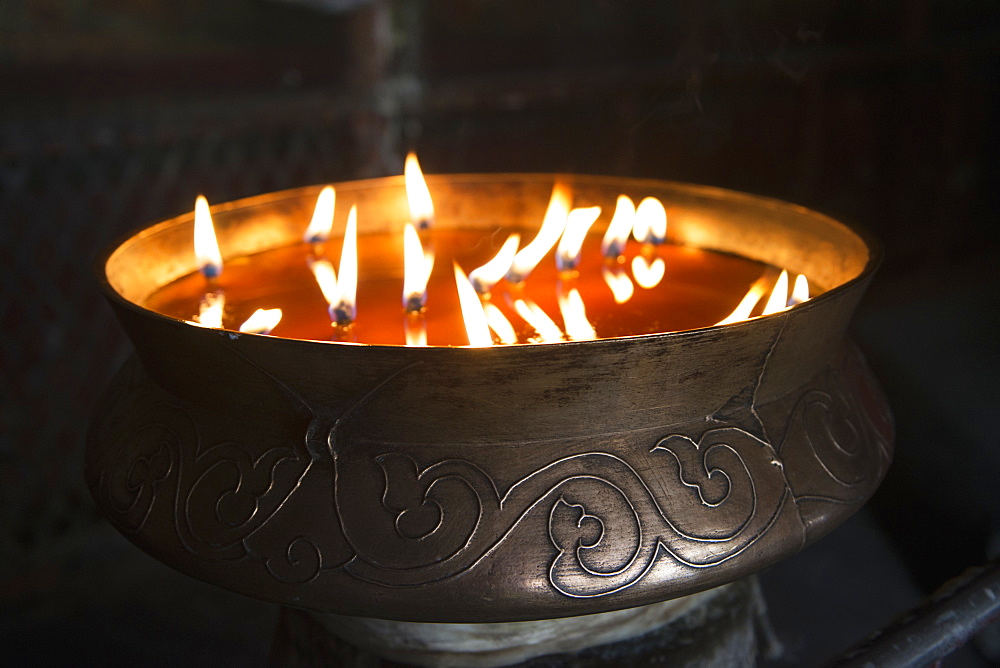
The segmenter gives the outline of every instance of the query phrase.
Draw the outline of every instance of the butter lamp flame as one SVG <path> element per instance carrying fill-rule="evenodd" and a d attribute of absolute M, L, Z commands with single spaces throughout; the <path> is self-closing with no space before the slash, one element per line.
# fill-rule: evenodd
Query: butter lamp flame
<path fill-rule="evenodd" d="M 499 308 L 490 302 L 484 302 L 483 308 L 489 326 L 503 344 L 516 344 L 518 340 L 516 332 L 510 322 Z"/>
<path fill-rule="evenodd" d="M 565 229 L 570 208 L 570 191 L 564 184 L 556 183 L 554 187 L 542 225 L 536 237 L 516 254 L 511 267 L 507 274 L 507 279 L 514 284 L 525 280 L 545 255 L 556 245 Z"/>
<path fill-rule="evenodd" d="M 220 290 L 209 292 L 204 295 L 199 305 L 199 313 L 194 323 L 207 328 L 222 328 L 225 303 L 225 294 Z"/>
<path fill-rule="evenodd" d="M 782 311 L 788 308 L 788 271 L 783 269 L 780 274 L 765 305 L 762 315 L 768 315 Z"/>
<path fill-rule="evenodd" d="M 411 152 L 407 156 L 404 166 L 404 178 L 411 219 L 420 229 L 428 229 L 433 225 L 434 217 L 434 208 L 430 193 L 415 153 Z"/>
<path fill-rule="evenodd" d="M 485 264 L 469 272 L 469 279 L 477 292 L 484 295 L 489 293 L 496 284 L 501 280 L 511 267 L 518 250 L 521 235 L 517 233 L 513 233 L 507 239 L 494 258 Z"/>
<path fill-rule="evenodd" d="M 239 327 L 239 331 L 246 333 L 264 334 L 268 334 L 275 328 L 282 318 L 282 311 L 279 307 L 272 309 L 258 309 Z"/>
<path fill-rule="evenodd" d="M 404 229 L 404 271 L 403 304 L 406 311 L 411 312 L 419 312 L 425 308 L 427 295 L 427 284 L 433 267 L 434 255 L 429 252 L 425 253 L 418 234 L 412 223 L 407 223 Z"/>
<path fill-rule="evenodd" d="M 791 306 L 802 303 L 809 300 L 810 296 L 809 291 L 808 278 L 803 274 L 797 275 L 793 285 L 792 292 L 788 305 Z"/>
<path fill-rule="evenodd" d="M 358 277 L 357 250 L 357 205 L 352 205 L 349 214 L 343 242 L 337 285 L 337 302 L 330 307 L 331 318 L 338 326 L 346 326 L 352 324 L 356 316 L 356 297 Z"/>
<path fill-rule="evenodd" d="M 461 268 L 455 262 L 454 267 L 455 278 L 462 313 L 470 347 L 488 347 L 494 345 L 486 315 L 478 295 Z"/>
<path fill-rule="evenodd" d="M 221 275 L 223 267 L 223 261 L 217 240 L 207 199 L 200 194 L 196 199 L 194 213 L 194 252 L 201 272 L 207 279 L 215 279 Z"/>
<path fill-rule="evenodd" d="M 577 341 L 593 340 L 597 338 L 596 331 L 587 318 L 585 306 L 578 289 L 572 287 L 566 295 L 558 294 L 558 301 L 567 336 L 570 340 Z"/>
<path fill-rule="evenodd" d="M 575 270 L 579 264 L 582 246 L 588 232 L 601 213 L 601 208 L 597 206 L 572 209 L 568 214 L 564 230 L 559 243 L 556 254 L 556 262 L 557 268 L 561 273 Z"/>
<path fill-rule="evenodd" d="M 331 186 L 326 186 L 321 191 L 318 197 L 312 218 L 303 238 L 306 243 L 323 243 L 328 240 L 332 229 L 335 206 L 335 189 Z"/>
<path fill-rule="evenodd" d="M 764 285 L 763 279 L 758 279 L 751 287 L 743 298 L 731 314 L 716 324 L 715 326 L 729 324 L 749 319 L 754 308 L 755 308 L 766 291 Z"/>
<path fill-rule="evenodd" d="M 602 255 L 610 259 L 614 259 L 623 256 L 628 239 L 632 232 L 635 221 L 636 208 L 631 198 L 625 195 L 618 195 L 615 212 L 603 239 L 601 249 Z"/>
<path fill-rule="evenodd" d="M 551 318 L 533 301 L 526 299 L 519 299 L 514 302 L 514 307 L 518 314 L 537 332 L 539 340 L 543 343 L 556 343 L 564 340 L 563 333 Z"/>
<path fill-rule="evenodd" d="M 667 228 L 667 216 L 663 204 L 656 197 L 645 197 L 636 208 L 633 232 L 635 239 L 641 243 L 658 245 L 665 241 Z"/>

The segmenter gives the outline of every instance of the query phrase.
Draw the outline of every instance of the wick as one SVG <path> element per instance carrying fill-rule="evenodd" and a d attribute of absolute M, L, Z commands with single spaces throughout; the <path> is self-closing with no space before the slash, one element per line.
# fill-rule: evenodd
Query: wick
<path fill-rule="evenodd" d="M 348 327 L 354 323 L 356 313 L 353 305 L 342 302 L 334 306 L 330 306 L 330 316 L 337 327 Z"/>
<path fill-rule="evenodd" d="M 417 294 L 413 294 L 408 296 L 405 302 L 404 307 L 407 313 L 412 315 L 422 313 L 425 309 L 425 295 Z"/>
<path fill-rule="evenodd" d="M 433 221 L 433 219 L 429 217 L 422 217 L 417 223 L 417 228 L 421 230 L 427 230 L 431 228 Z"/>

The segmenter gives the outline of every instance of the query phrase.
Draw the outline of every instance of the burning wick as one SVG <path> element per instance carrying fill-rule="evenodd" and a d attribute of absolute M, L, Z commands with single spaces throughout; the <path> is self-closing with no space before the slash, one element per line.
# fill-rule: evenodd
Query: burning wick
<path fill-rule="evenodd" d="M 597 206 L 571 209 L 567 217 L 565 227 L 560 240 L 556 254 L 556 261 L 557 269 L 561 272 L 569 272 L 575 270 L 579 264 L 582 246 L 590 227 L 595 223 L 601 212 L 601 208 Z"/>
<path fill-rule="evenodd" d="M 619 195 L 617 200 L 616 209 L 602 242 L 601 252 L 606 258 L 615 259 L 624 255 L 626 245 L 629 237 L 632 233 L 635 220 L 636 210 L 635 205 L 627 195 Z"/>
<path fill-rule="evenodd" d="M 459 299 L 470 347 L 488 347 L 493 345 L 493 341 L 485 312 L 477 294 L 463 271 L 458 264 L 454 263 L 454 272 Z"/>
<path fill-rule="evenodd" d="M 645 197 L 636 208 L 633 230 L 633 234 L 636 240 L 645 245 L 660 245 L 665 241 L 667 228 L 667 215 L 662 203 L 656 197 Z"/>
<path fill-rule="evenodd" d="M 354 322 L 356 315 L 356 298 L 358 274 L 357 257 L 357 205 L 352 205 L 348 216 L 348 220 L 345 232 L 339 268 L 340 274 L 337 284 L 338 301 L 330 306 L 331 319 L 339 326 L 348 326 Z"/>
<path fill-rule="evenodd" d="M 263 334 L 264 335 L 269 334 L 280 321 L 282 316 L 282 311 L 279 307 L 272 309 L 258 309 L 239 327 L 239 331 L 247 333 Z"/>
<path fill-rule="evenodd" d="M 418 233 L 411 223 L 407 223 L 404 229 L 404 272 L 403 305 L 406 312 L 419 312 L 423 310 L 426 304 L 427 294 L 427 284 L 433 268 L 434 256 L 430 251 L 424 252 Z"/>
<path fill-rule="evenodd" d="M 199 305 L 199 313 L 194 322 L 202 327 L 222 329 L 223 325 L 223 319 L 225 303 L 225 293 L 221 290 L 205 293 Z"/>
<path fill-rule="evenodd" d="M 311 221 L 303 236 L 304 242 L 316 245 L 324 243 L 328 240 L 332 229 L 335 206 L 335 189 L 331 186 L 326 186 L 320 191 Z"/>
<path fill-rule="evenodd" d="M 431 196 L 415 153 L 411 152 L 406 157 L 404 168 L 404 179 L 411 218 L 420 229 L 429 229 L 434 223 L 434 209 Z"/>
<path fill-rule="evenodd" d="M 788 302 L 788 306 L 793 306 L 809 300 L 809 287 L 807 278 L 803 273 L 796 276 L 793 287 L 791 296 Z"/>
<path fill-rule="evenodd" d="M 537 333 L 542 343 L 554 343 L 563 341 L 564 337 L 562 332 L 552 319 L 533 301 L 526 299 L 519 299 L 514 302 L 514 307 L 517 312 Z"/>
<path fill-rule="evenodd" d="M 780 274 L 774 286 L 770 296 L 765 305 L 762 315 L 768 315 L 782 311 L 788 308 L 788 271 L 783 269 Z"/>
<path fill-rule="evenodd" d="M 578 289 L 572 288 L 564 295 L 561 283 L 557 288 L 558 292 L 557 297 L 567 336 L 570 340 L 577 341 L 593 340 L 597 338 L 596 331 L 587 318 L 585 306 Z"/>
<path fill-rule="evenodd" d="M 553 189 L 549 204 L 540 229 L 535 238 L 515 255 L 512 265 L 507 274 L 507 279 L 512 283 L 519 283 L 524 281 L 545 255 L 556 245 L 566 226 L 570 205 L 570 192 L 564 184 L 556 183 Z"/>
<path fill-rule="evenodd" d="M 497 282 L 501 280 L 511 267 L 518 250 L 521 235 L 517 233 L 512 233 L 492 260 L 470 272 L 469 279 L 477 292 L 482 295 L 488 295 Z"/>
<path fill-rule="evenodd" d="M 218 278 L 222 274 L 223 262 L 217 240 L 207 199 L 202 194 L 196 198 L 194 213 L 194 252 L 203 275 L 211 281 Z"/>

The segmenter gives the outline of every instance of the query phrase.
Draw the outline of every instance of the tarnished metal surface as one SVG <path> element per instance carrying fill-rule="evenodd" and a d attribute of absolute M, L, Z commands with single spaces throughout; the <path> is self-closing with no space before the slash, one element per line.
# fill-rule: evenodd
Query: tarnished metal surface
<path fill-rule="evenodd" d="M 859 354 L 844 339 L 844 328 L 877 263 L 877 254 L 851 230 L 814 212 L 766 199 L 712 189 L 651 181 L 578 177 L 572 187 L 583 199 L 612 200 L 621 191 L 658 195 L 675 205 L 674 238 L 757 257 L 823 278 L 828 292 L 790 311 L 723 328 L 592 342 L 482 349 L 351 346 L 279 339 L 198 328 L 148 312 L 129 301 L 189 268 L 173 260 L 190 240 L 190 216 L 171 221 L 131 238 L 109 257 L 107 295 L 138 351 L 109 389 L 88 434 L 87 479 L 103 512 L 136 544 L 181 571 L 252 596 L 312 610 L 404 620 L 455 622 L 523 620 L 607 611 L 685 595 L 737 579 L 802 548 L 854 512 L 876 489 L 892 457 L 892 421 L 879 389 Z M 439 224 L 538 220 L 552 178 L 499 175 L 440 177 L 436 187 L 479 196 L 442 198 L 462 205 L 442 212 Z M 314 188 L 220 206 L 220 232 L 247 250 L 301 233 L 290 228 L 261 239 L 247 230 L 314 202 Z M 338 187 L 361 202 L 391 202 L 401 194 L 398 178 Z"/>

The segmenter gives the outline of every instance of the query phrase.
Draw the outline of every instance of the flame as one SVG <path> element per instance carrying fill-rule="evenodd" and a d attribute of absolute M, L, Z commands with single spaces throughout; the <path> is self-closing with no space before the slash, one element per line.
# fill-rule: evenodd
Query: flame
<path fill-rule="evenodd" d="M 203 297 L 199 305 L 199 313 L 196 319 L 195 323 L 203 327 L 212 328 L 222 328 L 225 303 L 225 293 L 218 289 L 217 291 L 206 293 Z"/>
<path fill-rule="evenodd" d="M 406 345 L 413 347 L 427 347 L 427 335 L 426 322 L 422 314 L 412 312 L 407 314 L 404 320 L 404 329 Z"/>
<path fill-rule="evenodd" d="M 340 274 L 337 283 L 337 300 L 331 308 L 331 315 L 338 325 L 349 325 L 354 321 L 356 314 L 356 298 L 358 274 L 357 257 L 357 205 L 352 205 L 348 217 L 343 243 L 339 269 Z"/>
<path fill-rule="evenodd" d="M 604 256 L 612 259 L 623 255 L 628 238 L 632 232 L 635 221 L 636 208 L 632 200 L 627 195 L 619 195 L 617 200 L 616 209 L 602 242 L 601 252 Z"/>
<path fill-rule="evenodd" d="M 406 223 L 404 230 L 404 272 L 403 303 L 405 310 L 413 312 L 422 310 L 426 303 L 427 291 L 427 284 L 434 264 L 434 255 L 430 252 L 425 253 L 417 231 L 411 223 Z"/>
<path fill-rule="evenodd" d="M 795 279 L 790 299 L 787 305 L 791 306 L 808 301 L 810 297 L 808 279 L 804 274 L 798 274 Z"/>
<path fill-rule="evenodd" d="M 454 262 L 454 271 L 460 304 L 469 341 L 470 347 L 491 347 L 493 343 L 486 315 L 477 293 L 458 264 Z"/>
<path fill-rule="evenodd" d="M 754 283 L 738 305 L 731 314 L 724 319 L 715 324 L 716 326 L 734 323 L 748 319 L 751 313 L 766 291 L 764 285 L 763 277 Z"/>
<path fill-rule="evenodd" d="M 470 272 L 469 279 L 478 293 L 483 294 L 488 294 L 495 284 L 501 280 L 510 268 L 514 260 L 520 240 L 520 235 L 515 233 L 510 235 L 493 259 Z"/>
<path fill-rule="evenodd" d="M 196 199 L 194 213 L 194 252 L 201 271 L 206 278 L 213 279 L 221 275 L 223 267 L 223 262 L 212 220 L 207 199 L 200 194 Z"/>
<path fill-rule="evenodd" d="M 483 308 L 489 326 L 500 340 L 503 344 L 516 344 L 518 340 L 515 330 L 509 321 L 499 308 L 489 302 L 484 302 Z"/>
<path fill-rule="evenodd" d="M 633 234 L 636 240 L 645 244 L 662 244 L 666 238 L 667 220 L 666 212 L 662 203 L 656 197 L 645 197 L 636 208 Z"/>
<path fill-rule="evenodd" d="M 310 224 L 304 234 L 303 238 L 306 243 L 325 243 L 329 238 L 333 223 L 335 204 L 335 189 L 331 186 L 326 186 L 321 191 L 318 197 Z"/>
<path fill-rule="evenodd" d="M 616 303 L 623 304 L 629 301 L 632 297 L 634 293 L 634 286 L 631 280 L 624 271 L 617 267 L 613 269 L 606 266 L 602 268 L 602 274 L 606 283 L 611 290 Z"/>
<path fill-rule="evenodd" d="M 336 273 L 331 263 L 326 259 L 314 260 L 310 259 L 308 264 L 325 299 L 330 306 L 336 304 L 339 298 Z"/>
<path fill-rule="evenodd" d="M 587 318 L 584 302 L 577 288 L 573 288 L 565 295 L 561 294 L 561 289 L 558 298 L 559 306 L 568 338 L 574 341 L 592 340 L 597 338 L 597 333 Z"/>
<path fill-rule="evenodd" d="M 553 189 L 550 201 L 539 232 L 533 240 L 516 254 L 511 267 L 507 274 L 508 280 L 515 284 L 524 281 L 541 260 L 558 241 L 566 225 L 570 207 L 570 192 L 564 184 L 556 183 Z"/>
<path fill-rule="evenodd" d="M 787 308 L 788 292 L 788 274 L 787 270 L 782 270 L 776 282 L 769 298 L 761 315 L 768 315 L 782 311 Z"/>
<path fill-rule="evenodd" d="M 411 152 L 407 156 L 404 167 L 404 177 L 407 196 L 412 221 L 421 229 L 428 229 L 434 222 L 434 209 L 432 199 L 415 153 Z"/>
<path fill-rule="evenodd" d="M 601 212 L 601 208 L 597 206 L 582 208 L 575 208 L 569 212 L 556 254 L 556 263 L 559 271 L 572 271 L 578 266 L 583 243 L 590 228 L 596 221 Z"/>
<path fill-rule="evenodd" d="M 632 265 L 632 271 L 636 282 L 641 288 L 650 289 L 656 287 L 662 280 L 665 274 L 665 264 L 664 259 L 657 257 L 650 263 L 645 256 L 638 255 L 633 258 Z"/>
<path fill-rule="evenodd" d="M 282 311 L 279 307 L 272 309 L 258 309 L 239 327 L 239 331 L 248 333 L 265 334 L 269 334 L 280 321 L 282 317 Z"/>
<path fill-rule="evenodd" d="M 514 302 L 515 309 L 520 316 L 534 328 L 542 343 L 556 343 L 564 340 L 563 333 L 551 318 L 533 301 L 525 299 L 519 299 Z"/>

